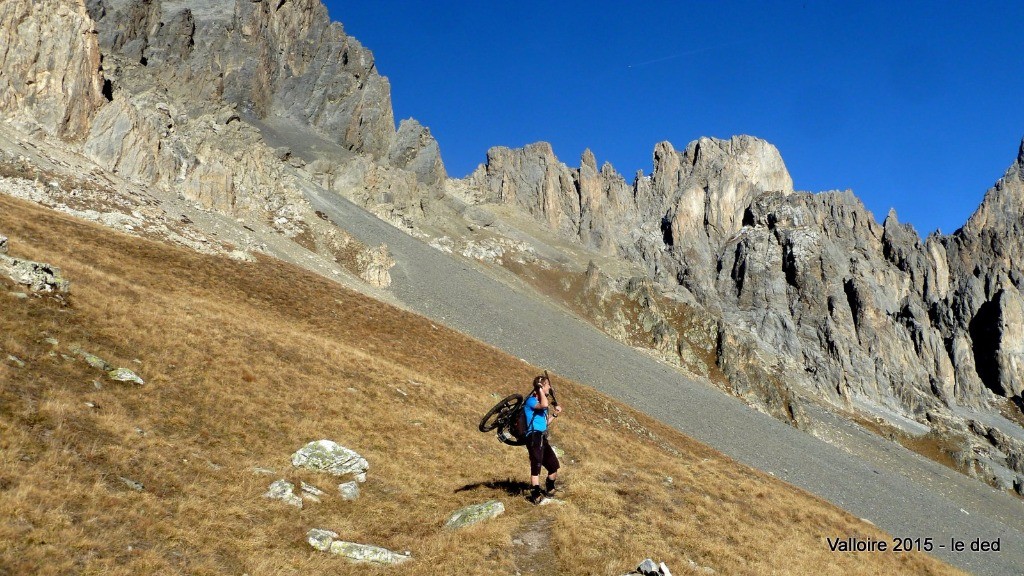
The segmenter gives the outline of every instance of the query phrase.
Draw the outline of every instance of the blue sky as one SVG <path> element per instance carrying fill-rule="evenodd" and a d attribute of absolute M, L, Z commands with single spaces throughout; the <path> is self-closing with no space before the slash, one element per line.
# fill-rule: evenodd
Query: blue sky
<path fill-rule="evenodd" d="M 637 169 L 650 173 L 654 143 L 668 139 L 679 149 L 698 137 L 751 134 L 777 145 L 799 190 L 853 189 L 880 221 L 891 206 L 923 235 L 939 227 L 946 234 L 960 227 L 1015 158 L 1024 129 L 1024 3 L 807 2 L 803 3 L 736 2 L 367 2 L 363 4 L 327 0 L 331 16 L 374 53 L 380 72 L 391 80 L 395 118 L 415 117 L 433 130 L 450 176 L 464 176 L 484 161 L 487 148 L 497 145 L 517 147 L 540 140 L 550 141 L 562 162 L 577 167 L 582 150 L 589 147 L 601 162 L 609 161 L 630 180 Z"/>

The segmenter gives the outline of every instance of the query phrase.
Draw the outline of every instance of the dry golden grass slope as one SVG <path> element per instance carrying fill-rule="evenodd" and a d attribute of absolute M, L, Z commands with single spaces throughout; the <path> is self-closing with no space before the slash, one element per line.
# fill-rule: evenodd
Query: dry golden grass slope
<path fill-rule="evenodd" d="M 276 260 L 242 264 L 123 235 L 0 195 L 0 231 L 10 236 L 13 254 L 59 265 L 73 282 L 70 304 L 10 297 L 11 283 L 0 285 L 0 574 L 303 574 L 623 574 L 647 556 L 666 562 L 676 575 L 693 573 L 689 560 L 723 574 L 956 574 L 960 572 L 921 554 L 830 553 L 825 537 L 886 537 L 879 530 L 798 489 L 743 466 L 583 385 L 556 380 L 566 413 L 556 424 L 553 442 L 565 450 L 566 505 L 534 507 L 513 492 L 527 474 L 525 451 L 503 445 L 476 430 L 477 418 L 500 396 L 524 389 L 537 368 L 423 318 L 387 306 Z M 289 455 L 310 440 L 330 438 L 365 455 L 371 466 L 359 500 L 350 503 L 333 496 L 299 510 L 261 496 L 276 478 L 308 481 L 332 493 L 337 480 L 291 469 Z M 330 528 L 345 539 L 411 551 L 415 561 L 393 568 L 359 566 L 312 549 L 304 538 L 310 527 Z M 452 510 L 491 498 L 502 500 L 508 511 L 496 519 L 455 533 L 441 527 Z M 142 387 L 113 383 L 68 351 L 75 343 L 117 365 L 133 368 L 147 381 Z M 128 488 L 121 476 L 144 483 L 142 493 Z M 9 353 L 26 362 L 24 368 L 4 360 Z M 253 472 L 254 466 L 274 469 L 274 477 Z"/>

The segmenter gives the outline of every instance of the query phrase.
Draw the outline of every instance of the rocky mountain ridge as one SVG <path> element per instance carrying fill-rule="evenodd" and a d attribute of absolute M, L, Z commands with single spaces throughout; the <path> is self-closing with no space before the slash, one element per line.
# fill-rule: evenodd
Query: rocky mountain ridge
<path fill-rule="evenodd" d="M 485 163 L 464 180 L 448 180 L 437 143 L 426 128 L 410 118 L 395 128 L 388 80 L 379 74 L 372 54 L 331 20 L 319 0 L 215 2 L 211 0 L 13 0 L 0 7 L 0 36 L 10 48 L 0 56 L 0 104 L 6 121 L 0 137 L 12 193 L 86 213 L 103 201 L 111 206 L 95 218 L 121 229 L 248 258 L 253 251 L 287 258 L 326 275 L 387 286 L 388 251 L 360 246 L 310 208 L 305 192 L 318 188 L 341 194 L 440 250 L 485 262 L 496 270 L 581 288 L 579 295 L 563 289 L 564 301 L 611 335 L 648 347 L 667 360 L 713 381 L 762 410 L 819 434 L 806 406 L 827 406 L 915 436 L 934 431 L 953 437 L 960 447 L 950 455 L 961 468 L 1003 488 L 1024 489 L 1024 430 L 1000 413 L 1019 414 L 1024 386 L 1024 306 L 1020 297 L 1024 180 L 1024 149 L 964 227 L 951 235 L 922 238 L 892 213 L 880 224 L 851 192 L 798 193 L 777 149 L 757 137 L 700 138 L 679 151 L 666 141 L 654 147 L 652 174 L 637 173 L 631 182 L 586 150 L 577 169 L 561 163 L 547 143 L 488 150 Z M 48 185 L 49 176 L 62 174 L 75 179 L 70 185 Z"/>
<path fill-rule="evenodd" d="M 598 251 L 641 264 L 646 276 L 717 320 L 716 364 L 727 376 L 732 389 L 779 417 L 813 429 L 801 413 L 800 404 L 810 400 L 875 418 L 913 433 L 936 429 L 964 441 L 964 449 L 952 455 L 960 464 L 1002 487 L 1021 486 L 1019 425 L 1003 421 L 999 425 L 1016 431 L 1003 442 L 977 441 L 972 420 L 963 412 L 990 411 L 999 403 L 1021 405 L 1021 272 L 1014 263 L 1022 248 L 1021 153 L 964 227 L 948 237 L 934 234 L 923 240 L 892 211 L 880 225 L 852 192 L 797 193 L 777 151 L 769 144 L 747 136 L 724 141 L 702 138 L 677 154 L 667 142 L 655 147 L 653 174 L 638 174 L 630 185 L 607 164 L 597 173 L 592 154 L 585 153 L 578 170 L 559 163 L 546 143 L 533 144 L 517 151 L 496 147 L 469 180 L 487 192 L 479 201 L 515 205 L 560 235 Z M 679 342 L 680 348 L 708 348 L 712 342 Z M 629 277 L 612 280 L 623 288 Z M 601 201 L 594 208 L 595 189 Z"/>

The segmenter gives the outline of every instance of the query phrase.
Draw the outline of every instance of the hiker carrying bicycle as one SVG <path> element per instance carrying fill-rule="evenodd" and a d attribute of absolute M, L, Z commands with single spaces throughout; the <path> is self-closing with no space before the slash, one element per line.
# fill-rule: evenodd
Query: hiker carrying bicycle
<path fill-rule="evenodd" d="M 526 445 L 528 450 L 531 470 L 531 488 L 530 501 L 535 504 L 539 503 L 543 496 L 550 496 L 554 491 L 557 472 L 560 466 L 558 459 L 548 440 L 548 425 L 563 410 L 555 403 L 553 412 L 549 412 L 551 384 L 546 375 L 538 375 L 533 382 L 533 391 L 526 400 L 524 406 L 527 428 Z M 541 492 L 539 477 L 542 466 L 548 471 L 544 493 Z"/>

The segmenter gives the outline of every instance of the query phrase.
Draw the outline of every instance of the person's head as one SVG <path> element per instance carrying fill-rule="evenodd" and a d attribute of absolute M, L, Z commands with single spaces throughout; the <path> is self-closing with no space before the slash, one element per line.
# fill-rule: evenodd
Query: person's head
<path fill-rule="evenodd" d="M 539 375 L 535 377 L 533 383 L 533 387 L 535 392 L 542 392 L 546 393 L 550 387 L 550 383 L 547 377 L 543 375 Z"/>

